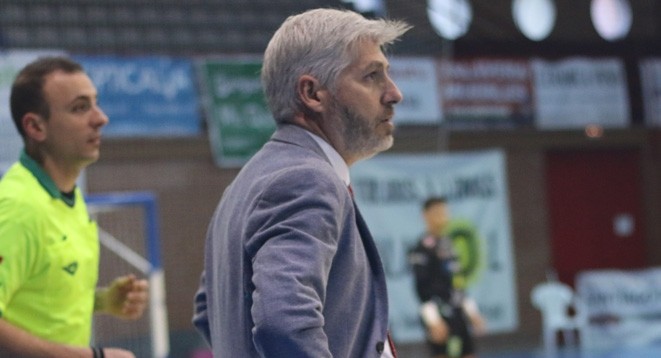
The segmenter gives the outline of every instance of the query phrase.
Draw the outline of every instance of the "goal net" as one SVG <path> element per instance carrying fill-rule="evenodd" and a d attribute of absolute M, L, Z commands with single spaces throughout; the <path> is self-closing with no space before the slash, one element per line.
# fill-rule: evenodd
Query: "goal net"
<path fill-rule="evenodd" d="M 118 193 L 88 194 L 86 199 L 89 211 L 98 224 L 101 250 L 100 255 L 99 286 L 107 286 L 116 277 L 132 273 L 136 276 L 148 279 L 150 288 L 149 292 L 150 298 L 148 308 L 142 318 L 136 321 L 124 320 L 105 315 L 96 315 L 94 319 L 93 332 L 93 344 L 99 346 L 112 346 L 125 348 L 132 351 L 138 357 L 166 358 L 169 353 L 169 342 L 164 277 L 160 254 L 160 240 L 156 198 L 151 192 L 116 192 Z"/>

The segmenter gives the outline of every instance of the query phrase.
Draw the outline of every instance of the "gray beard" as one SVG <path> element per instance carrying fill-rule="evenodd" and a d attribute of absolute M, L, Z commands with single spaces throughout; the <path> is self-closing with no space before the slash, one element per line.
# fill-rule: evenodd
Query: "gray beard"
<path fill-rule="evenodd" d="M 382 151 L 389 149 L 392 145 L 392 136 L 381 137 L 376 133 L 371 121 L 361 116 L 347 106 L 341 105 L 335 100 L 334 112 L 339 117 L 341 124 L 341 134 L 345 151 L 360 158 L 365 159 L 373 156 Z"/>

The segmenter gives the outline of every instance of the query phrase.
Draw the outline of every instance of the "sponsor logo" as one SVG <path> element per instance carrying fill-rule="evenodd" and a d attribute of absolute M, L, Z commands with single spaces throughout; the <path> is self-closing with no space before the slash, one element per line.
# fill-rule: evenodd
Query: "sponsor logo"
<path fill-rule="evenodd" d="M 63 270 L 73 276 L 76 272 L 77 271 L 78 263 L 75 261 L 64 267 L 63 266 Z"/>

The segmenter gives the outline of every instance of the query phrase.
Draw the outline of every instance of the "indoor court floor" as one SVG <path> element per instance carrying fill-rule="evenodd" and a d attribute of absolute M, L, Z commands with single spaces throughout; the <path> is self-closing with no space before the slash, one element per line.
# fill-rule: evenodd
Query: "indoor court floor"
<path fill-rule="evenodd" d="M 561 348 L 556 352 L 552 354 L 545 353 L 542 348 L 501 350 L 494 352 L 478 351 L 477 358 L 661 358 L 661 345 L 655 345 L 653 346 L 631 347 L 624 347 L 600 351 L 596 350 L 592 351 L 582 351 L 576 348 Z M 428 356 L 423 346 L 405 346 L 398 350 L 398 356 L 404 358 L 427 358 Z"/>
<path fill-rule="evenodd" d="M 600 351 L 596 350 L 592 351 L 584 351 L 574 348 L 567 348 L 561 349 L 553 354 L 546 353 L 541 349 L 536 350 L 501 352 L 495 353 L 479 352 L 478 358 L 661 358 L 661 345 L 657 346 L 631 347 L 624 347 Z"/>

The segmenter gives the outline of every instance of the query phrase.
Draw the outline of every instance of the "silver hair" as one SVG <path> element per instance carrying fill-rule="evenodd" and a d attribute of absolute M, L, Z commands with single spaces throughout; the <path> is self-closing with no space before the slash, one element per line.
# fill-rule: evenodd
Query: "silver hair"
<path fill-rule="evenodd" d="M 296 87 L 298 79 L 305 74 L 315 77 L 322 85 L 332 90 L 339 74 L 351 63 L 354 47 L 366 40 L 374 42 L 383 48 L 390 45 L 412 27 L 403 21 L 379 19 L 371 20 L 349 10 L 327 9 L 314 9 L 287 18 L 271 39 L 265 51 L 261 76 L 265 97 L 277 123 L 289 121 L 297 111 L 305 110 L 297 94 Z"/>

